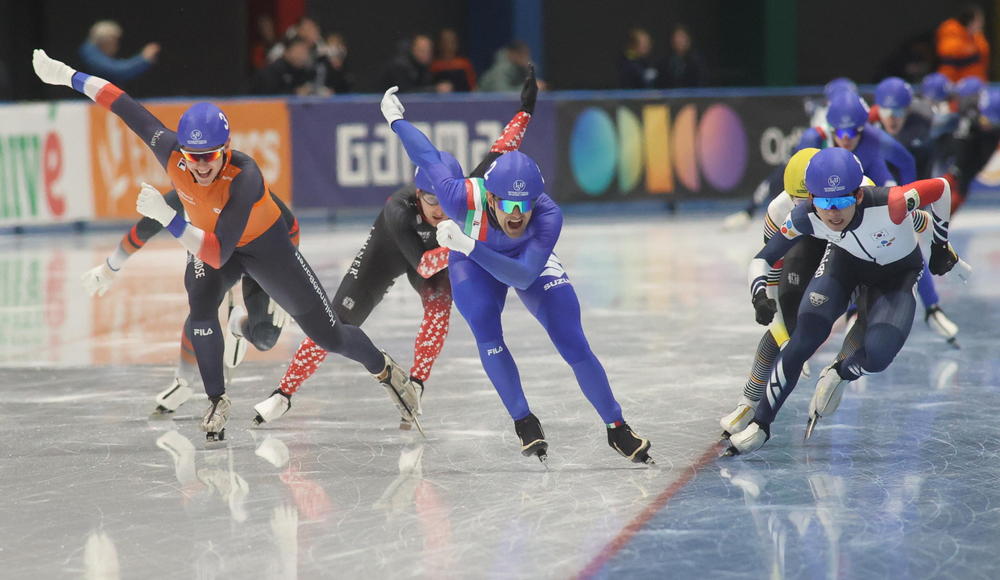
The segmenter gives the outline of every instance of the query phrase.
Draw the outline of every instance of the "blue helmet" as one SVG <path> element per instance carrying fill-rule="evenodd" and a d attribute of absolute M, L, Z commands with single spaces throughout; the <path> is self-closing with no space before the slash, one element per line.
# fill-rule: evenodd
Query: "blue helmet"
<path fill-rule="evenodd" d="M 444 151 L 439 151 L 441 160 L 448 170 L 451 176 L 460 179 L 464 179 L 464 173 L 460 164 L 452 154 Z M 414 184 L 416 188 L 429 193 L 435 193 L 434 186 L 429 175 L 418 167 L 417 168 L 414 175 Z"/>
<path fill-rule="evenodd" d="M 230 136 L 230 127 L 228 119 L 221 109 L 212 103 L 202 102 L 194 104 L 184 112 L 178 124 L 177 138 L 181 148 L 190 149 L 208 149 L 220 147 L 226 144 Z"/>
<path fill-rule="evenodd" d="M 855 155 L 846 149 L 835 147 L 821 150 L 812 157 L 806 168 L 805 177 L 806 186 L 810 194 L 816 197 L 826 198 L 847 196 L 853 194 L 861 185 L 863 178 L 863 171 L 861 163 Z"/>
<path fill-rule="evenodd" d="M 485 174 L 485 184 L 488 191 L 498 198 L 513 201 L 525 201 L 532 202 L 545 192 L 545 184 L 539 168 L 533 159 L 520 151 L 512 151 L 500 155 L 491 165 Z"/>
<path fill-rule="evenodd" d="M 898 77 L 888 77 L 880 82 L 876 87 L 875 96 L 875 102 L 880 108 L 893 109 L 905 109 L 909 107 L 913 98 L 913 92 L 910 84 Z"/>
<path fill-rule="evenodd" d="M 868 106 L 860 96 L 847 90 L 842 89 L 831 95 L 826 115 L 827 122 L 834 130 L 837 137 L 848 138 L 855 137 L 868 121 L 869 111 Z"/>
<path fill-rule="evenodd" d="M 978 104 L 978 108 L 981 115 L 987 119 L 991 124 L 1000 126 L 1000 88 L 988 88 L 981 93 Z"/>
<path fill-rule="evenodd" d="M 956 83 L 954 87 L 954 92 L 957 97 L 961 99 L 970 98 L 978 98 L 980 94 L 985 87 L 985 83 L 980 78 L 973 76 L 967 76 Z"/>
<path fill-rule="evenodd" d="M 921 94 L 927 99 L 934 101 L 943 101 L 949 99 L 952 89 L 952 84 L 946 76 L 939 72 L 935 72 L 924 76 L 921 82 Z"/>
<path fill-rule="evenodd" d="M 833 94 L 842 90 L 848 90 L 854 93 L 857 93 L 857 86 L 852 80 L 846 77 L 838 77 L 828 82 L 824 87 L 824 95 L 829 99 Z"/>

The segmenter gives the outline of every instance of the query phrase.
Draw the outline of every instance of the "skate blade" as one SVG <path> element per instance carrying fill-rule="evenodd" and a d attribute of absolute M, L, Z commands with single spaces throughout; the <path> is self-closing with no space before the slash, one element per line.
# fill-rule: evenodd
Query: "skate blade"
<path fill-rule="evenodd" d="M 734 446 L 730 445 L 726 450 L 724 450 L 720 457 L 724 458 L 728 457 L 732 457 L 740 455 L 739 450 Z"/>
<path fill-rule="evenodd" d="M 254 427 L 255 426 L 259 426 L 265 423 L 267 423 L 266 422 L 262 416 L 258 413 L 254 418 L 252 421 Z"/>
<path fill-rule="evenodd" d="M 159 405 L 150 413 L 149 418 L 154 420 L 159 419 L 171 419 L 176 411 L 168 409 L 161 405 Z"/>
<path fill-rule="evenodd" d="M 817 425 L 819 417 L 818 415 L 812 415 L 808 420 L 806 429 L 804 435 L 804 441 L 808 440 L 811 436 L 816 425 Z"/>
<path fill-rule="evenodd" d="M 548 463 L 548 457 L 546 453 L 540 453 L 536 455 L 540 462 L 544 467 L 546 471 L 550 471 L 551 469 Z"/>
<path fill-rule="evenodd" d="M 422 428 L 421 424 L 417 418 L 417 414 L 412 411 L 402 398 L 400 394 L 393 388 L 391 386 L 387 388 L 394 395 L 401 405 L 410 415 L 412 423 L 416 426 L 421 435 L 426 439 L 427 437 Z"/>
<path fill-rule="evenodd" d="M 954 349 L 959 350 L 961 349 L 961 345 L 957 341 L 956 337 L 952 337 L 948 339 L 947 338 L 947 343 L 954 348 Z"/>
<path fill-rule="evenodd" d="M 725 430 L 720 434 L 719 440 L 722 441 L 727 440 L 731 437 L 731 433 Z"/>

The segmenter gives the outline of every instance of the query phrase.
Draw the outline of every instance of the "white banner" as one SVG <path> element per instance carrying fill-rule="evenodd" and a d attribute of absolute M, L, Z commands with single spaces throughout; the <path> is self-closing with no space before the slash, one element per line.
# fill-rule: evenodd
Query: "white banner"
<path fill-rule="evenodd" d="M 0 226 L 60 223 L 92 219 L 94 215 L 92 183 L 88 147 L 89 142 L 88 102 L 21 104 L 0 106 Z"/>

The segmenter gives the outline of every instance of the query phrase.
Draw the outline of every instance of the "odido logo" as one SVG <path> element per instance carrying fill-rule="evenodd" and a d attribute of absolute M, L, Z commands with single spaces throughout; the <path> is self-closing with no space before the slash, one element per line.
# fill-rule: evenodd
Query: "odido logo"
<path fill-rule="evenodd" d="M 588 107 L 576 117 L 569 142 L 570 165 L 576 182 L 585 193 L 595 196 L 603 194 L 617 177 L 618 191 L 629 194 L 645 177 L 645 188 L 648 193 L 668 193 L 677 190 L 677 183 L 691 191 L 701 191 L 703 178 L 708 185 L 719 191 L 727 191 L 741 182 L 747 165 L 748 146 L 746 132 L 739 115 L 728 106 L 721 104 L 709 105 L 698 120 L 697 107 L 692 104 L 682 106 L 671 120 L 671 106 L 658 104 L 642 106 L 639 116 L 630 108 L 618 106 L 613 117 L 602 108 Z"/>

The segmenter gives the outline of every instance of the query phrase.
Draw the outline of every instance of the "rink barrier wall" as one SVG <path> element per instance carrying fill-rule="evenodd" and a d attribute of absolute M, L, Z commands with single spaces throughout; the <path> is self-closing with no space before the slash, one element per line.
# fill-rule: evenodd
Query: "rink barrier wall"
<path fill-rule="evenodd" d="M 784 163 L 808 122 L 804 102 L 818 96 L 817 87 L 786 89 L 707 89 L 664 91 L 582 91 L 545 93 L 540 97 L 521 149 L 537 160 L 546 178 L 547 192 L 559 202 L 627 203 L 656 200 L 685 203 L 745 199 L 772 168 Z M 0 105 L 0 233 L 13 227 L 110 222 L 137 218 L 133 198 L 143 180 L 167 192 L 171 185 L 150 151 L 117 117 L 100 107 L 82 101 Z M 334 212 L 377 207 L 397 188 L 412 182 L 413 168 L 396 137 L 382 119 L 376 95 L 333 98 L 248 98 L 214 99 L 228 114 L 233 126 L 233 146 L 255 157 L 273 191 L 304 212 Z M 467 172 L 473 170 L 519 105 L 517 94 L 472 94 L 456 95 L 405 95 L 406 115 L 441 148 L 455 155 Z M 182 111 L 199 99 L 150 100 L 146 106 L 169 127 L 175 127 Z M 1000 190 L 1000 160 L 994 159 L 980 177 L 981 185 Z"/>

